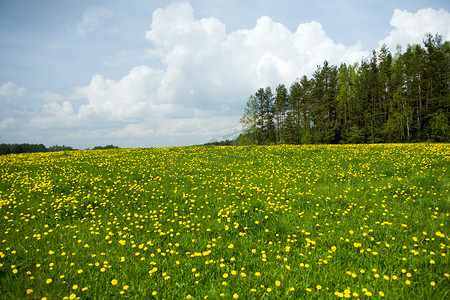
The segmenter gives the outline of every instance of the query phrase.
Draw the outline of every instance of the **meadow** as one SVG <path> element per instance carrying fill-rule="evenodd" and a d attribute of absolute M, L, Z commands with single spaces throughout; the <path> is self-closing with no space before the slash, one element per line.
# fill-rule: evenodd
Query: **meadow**
<path fill-rule="evenodd" d="M 350 145 L 207 147 L 97 150 L 8 155 L 0 157 L 0 299 L 326 299 L 330 298 L 445 299 L 450 298 L 449 227 L 450 199 L 450 144 L 384 144 L 380 145 Z"/>

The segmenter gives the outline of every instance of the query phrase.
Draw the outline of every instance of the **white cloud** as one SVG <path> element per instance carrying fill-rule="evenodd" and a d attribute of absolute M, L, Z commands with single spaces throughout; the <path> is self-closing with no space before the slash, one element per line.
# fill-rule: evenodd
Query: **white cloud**
<path fill-rule="evenodd" d="M 15 111 L 24 110 L 24 105 L 23 101 L 27 93 L 27 88 L 21 87 L 16 84 L 12 82 L 8 82 L 0 86 L 0 115 L 10 114 Z"/>
<path fill-rule="evenodd" d="M 87 8 L 83 15 L 81 19 L 77 24 L 78 33 L 83 37 L 88 33 L 94 30 L 100 23 L 103 19 L 112 18 L 113 16 L 113 12 L 105 7 L 96 6 L 92 6 Z"/>
<path fill-rule="evenodd" d="M 8 118 L 0 122 L 0 129 L 3 130 L 8 129 L 6 128 L 13 127 L 11 126 L 15 123 L 15 119 L 11 117 Z"/>
<path fill-rule="evenodd" d="M 420 9 L 415 13 L 404 10 L 396 9 L 393 14 L 390 23 L 394 28 L 390 33 L 389 36 L 379 42 L 380 47 L 384 42 L 388 47 L 390 49 L 394 49 L 398 45 L 405 46 L 408 44 L 422 44 L 422 42 L 426 33 L 437 34 L 441 34 L 444 40 L 450 40 L 450 13 L 444 9 L 436 10 L 432 8 Z"/>
<path fill-rule="evenodd" d="M 12 82 L 8 82 L 0 86 L 0 101 L 3 103 L 13 103 L 21 99 L 27 92 L 26 88 L 18 86 L 18 85 Z"/>

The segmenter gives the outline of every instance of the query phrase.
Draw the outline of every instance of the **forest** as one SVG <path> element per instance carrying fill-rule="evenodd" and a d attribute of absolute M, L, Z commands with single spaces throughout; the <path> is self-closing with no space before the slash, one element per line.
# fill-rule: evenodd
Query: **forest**
<path fill-rule="evenodd" d="M 423 45 L 408 45 L 404 53 L 399 46 L 393 56 L 385 44 L 369 58 L 363 58 L 361 62 L 348 65 L 342 64 L 338 67 L 330 64 L 326 61 L 313 73 L 311 78 L 304 76 L 294 81 L 288 89 L 284 84 L 279 84 L 274 93 L 270 87 L 260 88 L 247 100 L 244 114 L 241 119 L 243 130 L 235 144 L 318 144 L 375 143 L 444 142 L 450 142 L 450 41 L 443 41 L 441 34 L 433 35 L 429 33 L 424 38 Z"/>

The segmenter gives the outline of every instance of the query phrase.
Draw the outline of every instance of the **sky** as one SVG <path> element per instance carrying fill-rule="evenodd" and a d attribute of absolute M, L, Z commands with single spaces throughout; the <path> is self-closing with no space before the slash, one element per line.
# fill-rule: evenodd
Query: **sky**
<path fill-rule="evenodd" d="M 41 143 L 47 146 L 65 145 L 80 149 L 112 144 L 121 147 L 157 147 L 194 145 L 234 137 L 241 131 L 240 119 L 249 96 L 262 87 L 270 86 L 274 92 L 278 84 L 290 85 L 304 75 L 309 76 L 326 60 L 335 65 L 359 62 L 385 43 L 394 55 L 399 44 L 404 50 L 410 44 L 421 44 L 426 32 L 441 34 L 445 40 L 450 40 L 450 2 L 446 0 L 324 0 L 320 1 L 288 0 L 194 0 L 188 1 L 88 0 L 0 0 L 0 143 Z"/>

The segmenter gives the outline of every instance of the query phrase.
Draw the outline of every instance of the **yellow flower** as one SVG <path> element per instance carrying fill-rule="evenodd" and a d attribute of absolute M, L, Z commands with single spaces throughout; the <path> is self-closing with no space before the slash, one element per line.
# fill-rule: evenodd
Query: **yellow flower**
<path fill-rule="evenodd" d="M 386 295 L 381 291 L 379 291 L 379 293 L 380 297 L 384 297 Z"/>
<path fill-rule="evenodd" d="M 76 298 L 76 294 L 72 294 L 74 293 L 70 294 L 69 299 L 71 299 L 71 300 Z"/>
<path fill-rule="evenodd" d="M 233 299 L 238 299 L 239 297 L 239 295 L 235 293 L 234 295 L 233 293 Z"/>
<path fill-rule="evenodd" d="M 114 280 L 111 280 L 111 284 L 113 285 L 117 285 L 118 281 L 116 279 L 112 279 Z"/>
<path fill-rule="evenodd" d="M 31 289 L 27 289 L 26 293 L 29 294 L 33 293 L 33 290 Z"/>
<path fill-rule="evenodd" d="M 317 285 L 316 288 L 317 290 L 321 290 L 322 288 L 322 286 L 321 285 Z"/>
<path fill-rule="evenodd" d="M 232 245 L 231 243 L 229 246 L 228 244 L 228 249 L 233 249 L 234 247 L 233 243 Z"/>
<path fill-rule="evenodd" d="M 261 273 L 259 272 L 255 272 L 255 276 L 259 277 L 260 275 L 261 277 Z"/>
<path fill-rule="evenodd" d="M 74 290 L 78 289 L 78 285 L 73 285 L 72 288 Z"/>
<path fill-rule="evenodd" d="M 436 284 L 433 280 L 431 283 L 430 281 L 430 285 L 434 287 Z"/>
<path fill-rule="evenodd" d="M 278 280 L 277 281 L 276 279 L 275 284 L 278 288 L 281 284 L 282 283 Z"/>
<path fill-rule="evenodd" d="M 52 278 L 51 280 L 50 278 L 46 280 L 46 284 L 50 284 L 52 282 Z"/>
<path fill-rule="evenodd" d="M 410 285 L 411 283 L 411 281 L 410 280 L 406 280 L 405 283 L 405 284 Z"/>
<path fill-rule="evenodd" d="M 153 291 L 152 294 L 154 296 L 156 296 L 157 295 L 157 291 Z"/>

